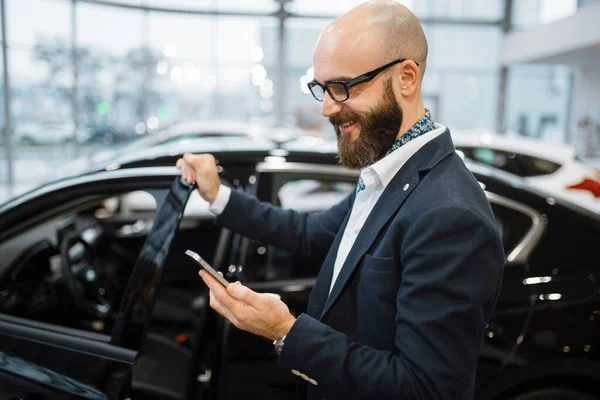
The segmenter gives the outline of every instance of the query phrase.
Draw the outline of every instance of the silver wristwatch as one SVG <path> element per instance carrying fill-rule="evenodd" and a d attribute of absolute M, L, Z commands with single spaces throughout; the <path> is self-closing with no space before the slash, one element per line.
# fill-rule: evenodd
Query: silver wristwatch
<path fill-rule="evenodd" d="M 275 340 L 273 343 L 275 350 L 278 355 L 280 355 L 283 349 L 284 343 L 285 340 L 287 335 L 284 335 L 281 339 Z"/>

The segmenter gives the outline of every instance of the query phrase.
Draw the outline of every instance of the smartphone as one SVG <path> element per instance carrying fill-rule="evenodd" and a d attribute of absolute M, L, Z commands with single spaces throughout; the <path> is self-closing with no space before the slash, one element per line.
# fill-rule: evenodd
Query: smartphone
<path fill-rule="evenodd" d="M 204 269 L 209 273 L 226 288 L 230 284 L 224 277 L 217 273 L 213 267 L 203 259 L 199 255 L 193 251 L 189 249 L 184 253 L 190 257 Z"/>

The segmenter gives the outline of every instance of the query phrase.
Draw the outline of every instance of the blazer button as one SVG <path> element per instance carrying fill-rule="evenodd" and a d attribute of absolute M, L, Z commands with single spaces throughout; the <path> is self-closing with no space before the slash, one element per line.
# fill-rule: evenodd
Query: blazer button
<path fill-rule="evenodd" d="M 294 375 L 299 376 L 302 374 L 298 371 L 293 369 L 293 370 L 291 371 Z"/>
<path fill-rule="evenodd" d="M 410 185 L 408 183 L 404 185 L 403 190 L 403 191 L 407 191 Z"/>
<path fill-rule="evenodd" d="M 308 376 L 304 374 L 301 374 L 300 377 L 307 381 L 309 380 Z"/>
<path fill-rule="evenodd" d="M 308 379 L 308 382 L 316 386 L 318 385 L 317 381 L 316 381 L 313 379 Z"/>

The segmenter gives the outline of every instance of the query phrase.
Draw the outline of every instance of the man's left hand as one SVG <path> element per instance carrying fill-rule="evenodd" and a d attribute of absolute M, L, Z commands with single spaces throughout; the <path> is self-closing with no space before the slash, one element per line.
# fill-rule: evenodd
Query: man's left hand
<path fill-rule="evenodd" d="M 210 305 L 213 309 L 226 318 L 237 328 L 274 340 L 278 340 L 288 333 L 295 321 L 286 304 L 280 300 L 270 295 L 257 293 L 237 282 L 231 283 L 225 289 L 217 280 L 204 270 L 200 270 L 199 274 L 210 290 Z"/>

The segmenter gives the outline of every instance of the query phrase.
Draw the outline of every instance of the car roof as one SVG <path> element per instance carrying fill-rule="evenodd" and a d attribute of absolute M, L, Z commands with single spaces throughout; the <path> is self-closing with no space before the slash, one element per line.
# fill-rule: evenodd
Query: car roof
<path fill-rule="evenodd" d="M 165 166 L 174 165 L 174 160 L 186 153 L 213 153 L 223 155 L 226 159 L 228 155 L 255 153 L 266 154 L 276 146 L 272 141 L 258 137 L 243 137 L 231 136 L 215 137 L 207 136 L 160 144 L 155 146 L 134 148 L 127 152 L 109 153 L 111 152 L 101 153 L 102 157 L 94 157 L 90 160 L 82 158 L 68 164 L 57 171 L 56 177 L 64 178 L 82 175 L 104 170 L 113 170 L 132 166 L 161 165 Z"/>

